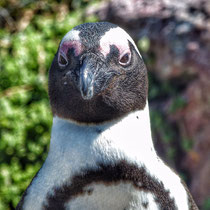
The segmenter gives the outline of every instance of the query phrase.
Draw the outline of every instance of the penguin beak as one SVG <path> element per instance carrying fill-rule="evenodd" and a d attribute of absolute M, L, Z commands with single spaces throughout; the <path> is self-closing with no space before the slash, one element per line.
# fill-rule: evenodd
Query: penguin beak
<path fill-rule="evenodd" d="M 85 59 L 84 58 L 83 63 L 80 69 L 80 79 L 79 84 L 81 95 L 84 100 L 89 100 L 93 97 L 94 89 L 94 77 L 95 77 L 94 73 L 95 71 L 92 62 L 87 59 Z"/>

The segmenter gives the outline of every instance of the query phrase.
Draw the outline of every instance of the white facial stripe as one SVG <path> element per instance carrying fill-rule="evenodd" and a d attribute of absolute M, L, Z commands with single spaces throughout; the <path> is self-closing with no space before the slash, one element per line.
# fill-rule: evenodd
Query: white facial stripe
<path fill-rule="evenodd" d="M 105 35 L 103 35 L 100 41 L 100 46 L 102 54 L 105 56 L 109 53 L 110 49 L 110 45 L 111 45 L 115 44 L 113 45 L 117 46 L 120 51 L 120 53 L 128 50 L 129 48 L 128 44 L 128 40 L 132 43 L 139 55 L 142 59 L 142 57 L 138 49 L 133 40 L 124 30 L 119 27 L 116 28 L 113 28 L 106 32 Z"/>
<path fill-rule="evenodd" d="M 69 41 L 80 41 L 80 39 L 79 35 L 80 31 L 72 29 L 72 30 L 67 33 L 63 38 L 60 44 L 61 45 L 64 43 L 62 42 Z"/>

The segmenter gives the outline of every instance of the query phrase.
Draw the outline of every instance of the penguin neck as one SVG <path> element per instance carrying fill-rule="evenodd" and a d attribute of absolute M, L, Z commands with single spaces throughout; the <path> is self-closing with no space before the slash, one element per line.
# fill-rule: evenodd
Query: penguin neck
<path fill-rule="evenodd" d="M 104 166 L 111 167 L 118 164 L 123 161 L 146 171 L 144 172 L 149 176 L 155 177 L 159 182 L 164 184 L 166 192 L 170 190 L 172 198 L 177 198 L 176 204 L 182 206 L 177 209 L 186 209 L 187 201 L 186 193 L 180 183 L 180 179 L 158 158 L 154 149 L 151 136 L 148 104 L 143 110 L 131 113 L 119 120 L 101 125 L 78 125 L 72 122 L 55 117 L 53 121 L 52 134 L 50 148 L 47 159 L 27 190 L 25 197 L 21 203 L 25 207 L 22 209 L 28 209 L 32 206 L 36 209 L 41 209 L 44 205 L 48 205 L 50 195 L 54 201 L 55 189 L 63 189 L 67 186 L 70 186 L 75 177 L 83 175 L 88 171 L 95 171 L 99 170 L 101 164 Z M 124 197 L 128 198 L 125 188 L 123 186 L 119 191 L 123 193 L 123 196 L 119 203 L 124 202 Z M 102 197 L 107 198 L 106 192 Z M 93 209 L 91 205 L 88 209 Z M 132 190 L 129 192 L 132 194 Z M 116 194 L 115 192 L 112 196 Z"/>
<path fill-rule="evenodd" d="M 87 152 L 90 148 L 94 147 L 102 157 L 102 159 L 109 159 L 115 154 L 119 156 L 114 158 L 119 159 L 121 158 L 132 157 L 136 160 L 136 159 L 145 160 L 145 155 L 151 157 L 152 154 L 156 155 L 153 144 L 151 135 L 150 122 L 148 103 L 147 103 L 144 109 L 136 111 L 130 113 L 126 116 L 118 120 L 113 121 L 102 124 L 97 124 L 85 125 L 77 124 L 73 122 L 56 117 L 54 117 L 53 122 L 51 142 L 49 156 L 54 153 L 62 153 L 62 155 L 71 156 L 70 152 L 73 152 L 73 148 L 82 152 Z M 103 157 L 106 153 L 107 157 Z M 107 149 L 107 152 L 103 151 Z M 100 150 L 103 150 L 102 154 Z"/>

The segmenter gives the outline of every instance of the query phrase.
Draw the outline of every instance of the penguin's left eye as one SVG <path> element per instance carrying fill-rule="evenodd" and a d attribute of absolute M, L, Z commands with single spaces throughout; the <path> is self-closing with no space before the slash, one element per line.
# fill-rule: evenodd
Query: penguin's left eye
<path fill-rule="evenodd" d="M 127 53 L 125 53 L 121 56 L 119 61 L 120 65 L 124 66 L 129 64 L 131 59 L 131 55 L 128 51 Z"/>
<path fill-rule="evenodd" d="M 68 65 L 68 61 L 66 57 L 60 53 L 58 58 L 58 62 L 61 67 L 64 67 Z"/>

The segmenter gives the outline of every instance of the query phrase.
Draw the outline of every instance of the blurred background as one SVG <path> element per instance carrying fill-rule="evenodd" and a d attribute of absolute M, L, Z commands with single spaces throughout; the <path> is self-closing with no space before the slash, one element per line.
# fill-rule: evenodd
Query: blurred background
<path fill-rule="evenodd" d="M 56 0 L 46 1 L 24 0 L 0 0 L 0 7 L 0 210 L 14 209 L 24 191 L 46 158 L 50 140 L 50 131 L 52 123 L 52 119 L 47 92 L 48 72 L 50 65 L 62 36 L 75 26 L 84 22 L 103 21 L 109 21 L 117 24 L 126 30 L 135 40 L 148 68 L 150 86 L 149 95 L 152 129 L 155 146 L 160 156 L 172 167 L 177 170 L 188 186 L 196 202 L 202 210 L 210 210 L 210 0 L 123 0 L 97 1 L 83 0 L 61 1 Z"/>

